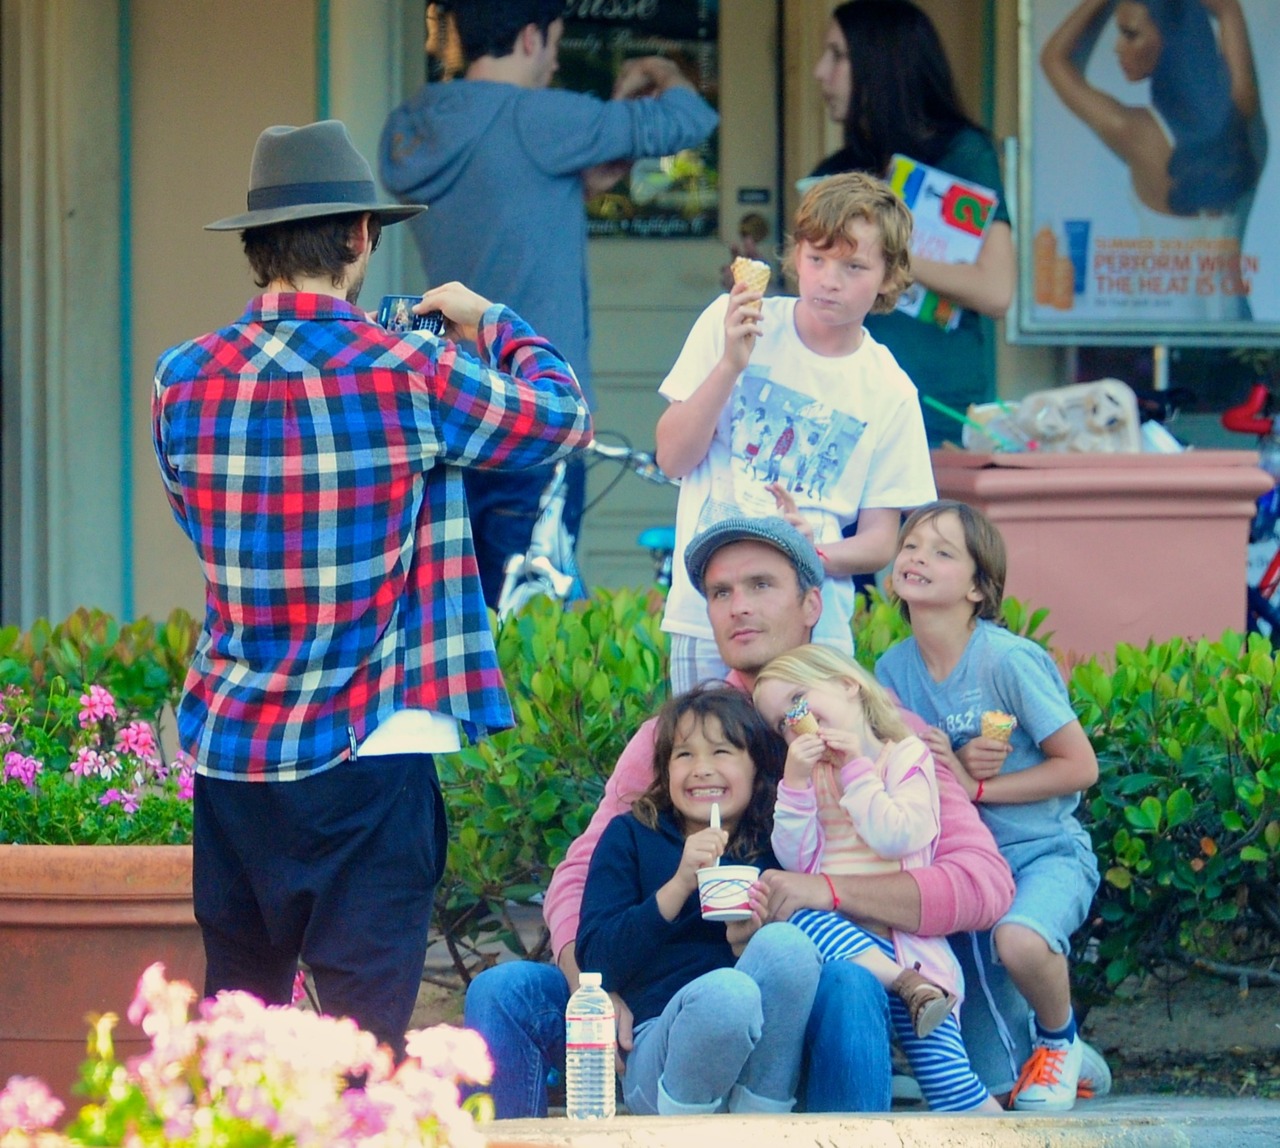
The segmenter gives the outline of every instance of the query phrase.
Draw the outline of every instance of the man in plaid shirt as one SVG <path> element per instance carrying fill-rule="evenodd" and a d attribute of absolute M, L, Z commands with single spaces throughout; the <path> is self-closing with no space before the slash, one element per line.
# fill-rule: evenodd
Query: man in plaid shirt
<path fill-rule="evenodd" d="M 269 127 L 254 149 L 247 212 L 210 224 L 208 230 L 239 230 L 260 294 L 234 324 L 166 351 L 157 366 L 153 407 L 154 444 L 173 513 L 195 547 L 206 579 L 206 617 L 179 711 L 179 739 L 196 760 L 194 893 L 207 956 L 206 996 L 228 987 L 249 990 L 272 1004 L 289 1002 L 299 957 L 310 967 L 325 1012 L 350 1016 L 400 1054 L 421 977 L 434 892 L 445 857 L 447 827 L 432 755 L 459 749 L 459 725 L 471 739 L 512 724 L 478 578 L 462 481 L 464 468 L 519 469 L 551 462 L 591 439 L 590 416 L 569 364 L 514 313 L 453 282 L 427 292 L 414 311 L 442 310 L 450 337 L 385 331 L 354 306 L 382 227 L 419 214 L 423 206 L 378 204 L 369 167 L 337 120 L 300 127 Z M 464 354 L 451 339 L 474 339 L 481 359 Z"/>

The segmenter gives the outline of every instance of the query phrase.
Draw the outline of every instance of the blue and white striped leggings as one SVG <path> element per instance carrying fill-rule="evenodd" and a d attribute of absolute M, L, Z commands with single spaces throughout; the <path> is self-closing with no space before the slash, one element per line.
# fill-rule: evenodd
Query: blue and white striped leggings
<path fill-rule="evenodd" d="M 969 1111 L 981 1105 L 989 1092 L 973 1071 L 963 1043 L 957 1018 L 954 1012 L 926 1038 L 915 1035 L 906 1004 L 895 993 L 888 993 L 890 1020 L 896 1037 L 907 1058 L 929 1108 L 934 1111 Z M 837 912 L 803 909 L 792 914 L 790 922 L 799 928 L 814 942 L 824 962 L 854 959 L 875 947 L 893 960 L 897 960 L 892 940 L 867 931 Z"/>

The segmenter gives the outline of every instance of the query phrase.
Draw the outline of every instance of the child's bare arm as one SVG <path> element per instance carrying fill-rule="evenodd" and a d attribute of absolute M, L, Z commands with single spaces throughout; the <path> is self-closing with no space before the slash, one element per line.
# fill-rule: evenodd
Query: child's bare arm
<path fill-rule="evenodd" d="M 1022 804 L 1087 790 L 1098 778 L 1097 760 L 1092 747 L 1079 721 L 1070 721 L 1040 743 L 1046 759 L 1038 765 L 1012 773 L 1000 773 L 985 780 L 982 799 L 983 803 Z"/>
<path fill-rule="evenodd" d="M 888 564 L 894 556 L 901 511 L 891 508 L 873 508 L 859 511 L 857 534 L 851 538 L 822 543 L 820 551 L 826 573 L 837 578 L 876 572 Z M 772 483 L 767 488 L 774 497 L 779 514 L 812 541 L 813 527 L 800 512 L 794 496 L 780 483 Z"/>
<path fill-rule="evenodd" d="M 673 401 L 659 418 L 656 429 L 656 460 L 664 473 L 673 478 L 683 478 L 695 469 L 705 458 L 722 412 L 747 364 L 758 329 L 759 316 L 745 309 L 744 304 L 758 301 L 761 296 L 740 284 L 731 291 L 725 317 L 725 345 L 721 356 L 697 390 L 684 401 Z"/>
<path fill-rule="evenodd" d="M 823 565 L 828 575 L 839 577 L 873 573 L 884 568 L 894 558 L 901 513 L 897 508 L 872 508 L 859 511 L 857 533 L 852 537 L 822 544 Z"/>

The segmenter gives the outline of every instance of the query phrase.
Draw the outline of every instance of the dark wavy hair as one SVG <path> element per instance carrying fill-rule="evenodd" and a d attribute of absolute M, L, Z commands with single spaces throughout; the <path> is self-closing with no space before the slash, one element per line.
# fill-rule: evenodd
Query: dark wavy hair
<path fill-rule="evenodd" d="M 948 59 L 936 29 L 928 15 L 908 0 L 848 0 L 832 12 L 847 42 L 851 81 L 850 101 L 844 129 L 845 148 L 823 161 L 813 174 L 826 175 L 841 171 L 860 170 L 883 176 L 893 154 L 900 153 L 930 165 L 940 160 L 956 133 L 966 127 L 982 130 L 963 110 Z"/>
<path fill-rule="evenodd" d="M 340 282 L 345 271 L 359 257 L 352 245 L 352 232 L 365 213 L 348 213 L 280 223 L 247 229 L 242 234 L 242 244 L 257 286 L 262 289 L 275 280 L 293 283 L 301 276 L 328 276 L 335 286 Z M 380 222 L 375 212 L 370 221 L 370 239 L 380 234 Z"/>
<path fill-rule="evenodd" d="M 528 24 L 536 24 L 544 37 L 553 21 L 564 16 L 566 0 L 445 0 L 442 9 L 452 15 L 465 61 L 469 64 L 483 56 L 504 57 L 512 53 L 517 36 Z"/>
<path fill-rule="evenodd" d="M 1248 121 L 1232 99 L 1230 74 L 1208 14 L 1199 0 L 1140 0 L 1160 32 L 1163 46 L 1151 79 L 1150 100 L 1173 134 L 1174 146 L 1168 169 L 1170 179 L 1169 204 L 1176 214 L 1189 215 L 1205 210 L 1226 210 L 1258 183 L 1267 150 L 1266 132 L 1260 113 Z"/>
<path fill-rule="evenodd" d="M 654 750 L 654 783 L 632 804 L 633 815 L 649 828 L 656 828 L 660 812 L 671 811 L 684 829 L 683 819 L 673 806 L 670 795 L 670 762 L 680 727 L 688 716 L 701 726 L 710 718 L 718 722 L 727 742 L 747 752 L 755 767 L 751 798 L 728 843 L 727 851 L 734 857 L 751 861 L 769 848 L 777 783 L 782 776 L 787 747 L 781 736 L 769 727 L 745 693 L 724 683 L 707 682 L 668 701 L 659 712 Z"/>

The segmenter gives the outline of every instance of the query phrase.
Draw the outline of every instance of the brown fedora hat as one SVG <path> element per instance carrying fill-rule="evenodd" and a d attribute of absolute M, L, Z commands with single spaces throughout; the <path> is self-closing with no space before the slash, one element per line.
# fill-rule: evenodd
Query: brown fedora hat
<path fill-rule="evenodd" d="M 402 221 L 427 210 L 425 205 L 388 205 L 377 201 L 372 169 L 351 141 L 346 126 L 339 120 L 325 120 L 301 127 L 271 126 L 260 134 L 253 153 L 246 212 L 207 224 L 205 230 L 236 231 L 273 224 L 357 212 L 374 212 L 385 226 Z"/>

